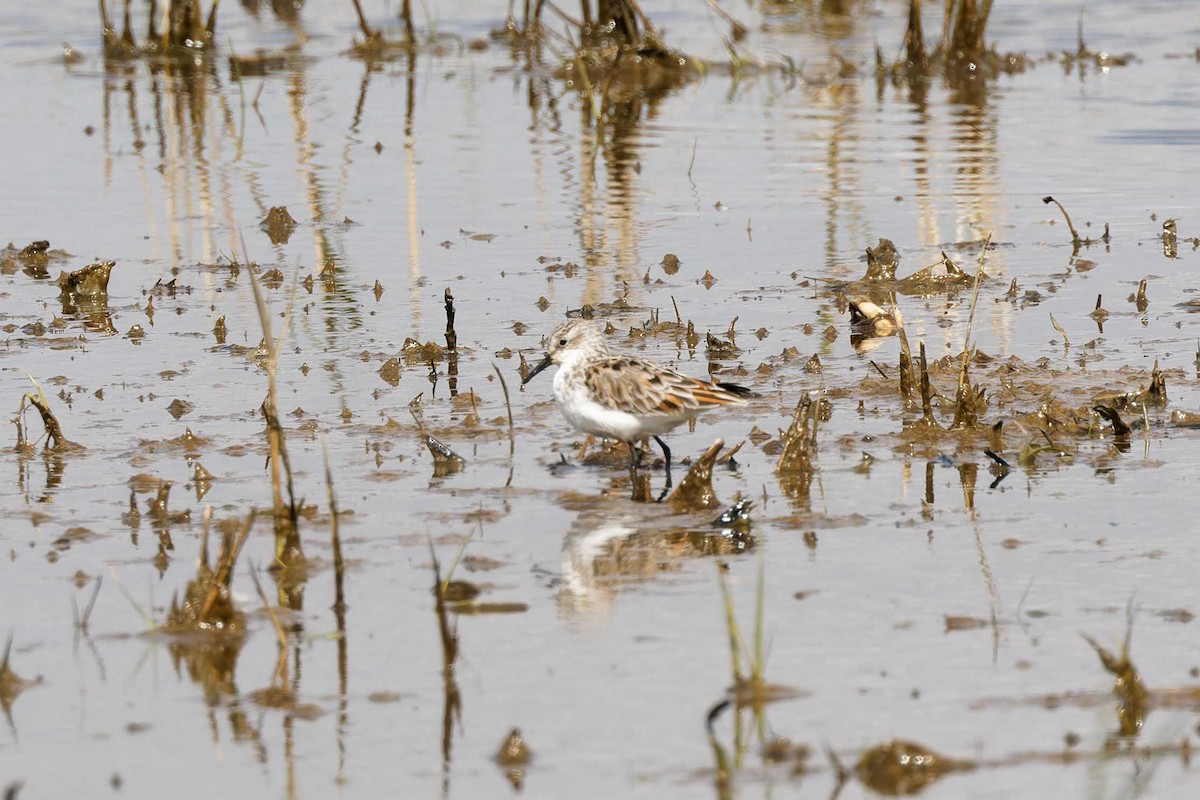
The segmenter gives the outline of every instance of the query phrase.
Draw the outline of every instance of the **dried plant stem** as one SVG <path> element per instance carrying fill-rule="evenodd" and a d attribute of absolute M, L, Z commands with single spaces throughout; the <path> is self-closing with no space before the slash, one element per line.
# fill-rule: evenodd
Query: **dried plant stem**
<path fill-rule="evenodd" d="M 932 400 L 932 390 L 929 378 L 925 345 L 922 340 L 919 345 L 920 387 L 922 406 L 922 416 L 925 421 L 932 424 L 936 424 L 932 411 L 931 398 Z"/>
<path fill-rule="evenodd" d="M 406 39 L 409 43 L 415 43 L 416 40 L 412 9 L 411 0 L 402 0 L 401 11 L 401 17 L 405 27 Z"/>
<path fill-rule="evenodd" d="M 365 40 L 369 42 L 377 37 L 377 32 L 371 28 L 363 12 L 361 5 L 360 0 L 352 0 L 361 30 Z"/>
<path fill-rule="evenodd" d="M 232 579 L 232 573 L 241 549 L 247 539 L 257 515 L 257 510 L 252 508 L 236 537 L 229 548 L 222 550 L 221 557 L 213 576 L 213 584 L 206 596 L 198 617 L 201 621 L 206 620 L 222 589 L 229 586 Z"/>
<path fill-rule="evenodd" d="M 212 39 L 215 33 L 215 28 L 217 17 L 217 13 L 219 4 L 219 0 L 214 0 L 205 26 L 205 32 L 210 40 Z"/>
<path fill-rule="evenodd" d="M 955 415 L 953 427 L 974 427 L 977 421 L 977 405 L 969 380 L 969 364 L 972 351 L 971 336 L 981 280 L 984 275 L 983 266 L 986 253 L 993 234 L 989 233 L 984 242 L 980 254 L 971 297 L 956 392 Z"/>
<path fill-rule="evenodd" d="M 923 69 L 928 66 L 928 59 L 925 49 L 920 12 L 920 0 L 910 0 L 908 23 L 905 38 L 906 55 L 908 66 L 912 68 Z"/>
<path fill-rule="evenodd" d="M 1077 247 L 1083 242 L 1072 222 L 1070 217 L 1065 208 L 1061 203 L 1051 196 L 1046 196 L 1042 198 L 1044 204 L 1054 203 L 1063 215 L 1072 236 L 1072 243 Z"/>
<path fill-rule="evenodd" d="M 288 641 L 286 630 L 282 624 L 274 607 L 270 604 L 261 584 L 257 569 L 251 566 L 250 573 L 255 590 L 270 620 L 275 631 L 281 648 L 286 648 Z"/>
<path fill-rule="evenodd" d="M 251 567 L 250 573 L 257 594 L 272 624 L 277 636 L 278 646 L 277 657 L 272 679 L 272 686 L 281 689 L 286 689 L 288 685 L 287 654 L 288 637 L 285 629 L 275 609 L 269 602 L 263 589 L 259 578 L 257 569 Z"/>
<path fill-rule="evenodd" d="M 898 339 L 900 344 L 899 367 L 899 387 L 901 398 L 906 401 L 912 396 L 913 388 L 912 353 L 901 313 L 896 303 L 895 293 L 893 291 L 892 298 L 893 316 L 896 322 Z"/>
<path fill-rule="evenodd" d="M 497 365 L 493 362 L 493 368 L 501 384 L 505 400 L 508 423 L 508 429 L 510 448 L 510 458 L 515 452 L 515 435 L 514 424 L 509 391 L 505 379 L 501 371 Z"/>
<path fill-rule="evenodd" d="M 18 429 L 18 447 L 24 447 L 28 443 L 21 420 L 27 405 L 33 407 L 38 411 L 44 425 L 47 442 L 46 448 L 52 450 L 63 450 L 78 447 L 63 436 L 60 424 L 51 409 L 42 389 L 35 379 L 30 374 L 25 373 L 37 391 L 26 393 L 22 398 L 18 411 L 17 417 L 14 421 Z"/>
<path fill-rule="evenodd" d="M 741 653 L 742 649 L 741 636 L 735 615 L 732 600 L 727 583 L 726 574 L 728 567 L 722 563 L 717 563 L 717 572 L 730 650 L 731 670 L 734 685 L 744 682 L 741 670 Z"/>
<path fill-rule="evenodd" d="M 341 621 L 339 625 L 344 625 L 343 613 L 346 607 L 344 597 L 344 581 L 345 565 L 342 552 L 340 534 L 339 513 L 334 490 L 332 473 L 329 464 L 327 442 L 322 441 L 322 449 L 326 489 L 330 518 L 331 547 L 333 553 L 335 584 L 335 602 L 334 607 L 335 613 Z"/>
<path fill-rule="evenodd" d="M 453 295 L 448 287 L 444 293 L 444 304 L 446 315 L 446 327 L 445 332 L 448 386 L 451 397 L 457 396 L 458 364 L 457 337 L 455 326 L 456 314 Z"/>
<path fill-rule="evenodd" d="M 267 352 L 268 393 L 260 408 L 266 421 L 270 461 L 276 537 L 275 559 L 278 566 L 287 566 L 303 559 L 298 530 L 298 509 L 295 497 L 293 476 L 286 448 L 283 429 L 278 414 L 276 378 L 280 344 L 286 337 L 297 280 L 293 281 L 292 292 L 278 341 L 275 339 L 269 314 L 254 268 L 249 268 L 250 281 L 264 337 L 263 342 Z M 286 479 L 288 502 L 284 504 L 281 486 L 282 479 Z"/>

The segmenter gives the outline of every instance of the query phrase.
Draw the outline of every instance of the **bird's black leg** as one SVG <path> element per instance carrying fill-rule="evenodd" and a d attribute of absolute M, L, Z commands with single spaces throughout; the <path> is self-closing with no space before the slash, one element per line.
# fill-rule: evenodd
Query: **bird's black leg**
<path fill-rule="evenodd" d="M 671 468 L 671 455 L 670 450 L 663 440 L 659 436 L 654 436 L 655 441 L 659 444 L 663 452 L 665 461 L 666 481 L 666 486 L 668 489 L 672 487 Z"/>

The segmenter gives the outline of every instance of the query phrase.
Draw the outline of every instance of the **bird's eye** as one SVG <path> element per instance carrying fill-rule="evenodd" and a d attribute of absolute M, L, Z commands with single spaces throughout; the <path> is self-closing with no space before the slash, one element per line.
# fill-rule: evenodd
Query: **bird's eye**
<path fill-rule="evenodd" d="M 569 341 L 565 338 L 560 338 L 558 342 L 559 346 L 566 346 L 568 342 Z"/>

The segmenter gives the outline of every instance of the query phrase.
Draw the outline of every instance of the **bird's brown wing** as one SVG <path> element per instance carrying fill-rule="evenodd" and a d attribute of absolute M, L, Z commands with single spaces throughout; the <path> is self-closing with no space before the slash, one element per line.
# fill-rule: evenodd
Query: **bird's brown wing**
<path fill-rule="evenodd" d="M 594 400 L 602 405 L 629 413 L 647 416 L 660 415 L 670 416 L 687 415 L 706 408 L 724 405 L 745 405 L 748 390 L 728 384 L 715 384 L 690 377 L 654 363 L 631 357 L 613 357 L 590 363 L 584 370 L 585 383 Z"/>

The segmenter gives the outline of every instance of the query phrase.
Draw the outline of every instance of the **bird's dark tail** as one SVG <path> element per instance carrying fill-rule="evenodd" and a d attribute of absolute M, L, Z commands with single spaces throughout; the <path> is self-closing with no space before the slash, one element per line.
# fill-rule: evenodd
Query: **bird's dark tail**
<path fill-rule="evenodd" d="M 750 389 L 736 384 L 728 383 L 719 383 L 716 385 L 725 390 L 741 397 L 751 398 L 752 397 L 757 397 L 758 395 Z"/>

